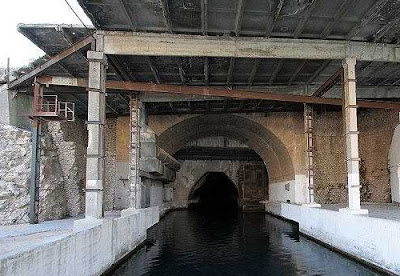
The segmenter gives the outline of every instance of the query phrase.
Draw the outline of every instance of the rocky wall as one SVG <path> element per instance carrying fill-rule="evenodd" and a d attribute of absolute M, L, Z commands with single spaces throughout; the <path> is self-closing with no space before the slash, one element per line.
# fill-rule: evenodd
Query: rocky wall
<path fill-rule="evenodd" d="M 393 132 L 398 123 L 398 119 L 397 112 L 382 110 L 367 110 L 359 109 L 358 114 L 359 138 L 360 167 L 361 201 L 366 202 L 391 202 L 388 166 L 388 155 Z M 347 203 L 345 148 L 343 130 L 342 112 L 320 111 L 315 113 L 314 127 L 315 135 L 315 183 L 316 201 L 320 203 Z"/>
<path fill-rule="evenodd" d="M 67 206 L 67 216 L 76 216 L 84 211 L 85 197 L 84 199 L 85 183 L 87 138 L 86 126 L 82 120 L 76 119 L 74 123 L 68 122 L 52 122 L 48 124 L 49 133 L 52 137 L 55 145 L 57 148 L 63 176 L 65 181 L 65 189 Z"/>
<path fill-rule="evenodd" d="M 24 223 L 28 221 L 29 192 L 31 165 L 31 133 L 27 131 L 10 126 L 0 124 L 0 224 Z M 39 201 L 39 221 L 58 219 L 67 215 L 65 185 L 61 166 L 59 162 L 57 149 L 52 141 L 52 137 L 44 133 L 41 143 L 41 156 Z"/>

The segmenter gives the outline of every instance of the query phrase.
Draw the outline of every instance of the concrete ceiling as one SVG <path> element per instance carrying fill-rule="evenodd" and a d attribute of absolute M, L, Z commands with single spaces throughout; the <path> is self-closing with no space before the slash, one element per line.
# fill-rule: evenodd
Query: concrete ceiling
<path fill-rule="evenodd" d="M 390 43 L 395 44 L 400 38 L 400 1 L 394 0 L 231 0 L 141 0 L 134 1 L 119 0 L 78 0 L 96 28 L 106 30 L 115 30 L 174 33 L 219 36 L 251 36 L 346 40 Z M 221 86 L 257 88 L 275 86 L 292 86 L 320 85 L 342 66 L 340 60 L 313 60 L 189 57 L 108 56 L 110 65 L 107 74 L 108 80 L 125 80 L 172 84 Z M 19 31 L 50 56 L 54 55 L 67 48 L 72 44 L 95 31 L 93 27 L 86 29 L 81 26 L 65 25 L 34 25 L 20 24 Z M 400 85 L 400 63 L 369 62 L 357 62 L 357 87 L 379 87 Z M 87 78 L 86 48 L 47 70 L 42 75 L 57 75 Z M 232 101 L 228 103 L 221 101 L 212 106 L 239 107 L 248 112 L 265 105 L 267 111 L 270 105 L 265 102 L 244 104 L 240 101 Z M 177 109 L 163 103 L 153 103 L 151 110 L 156 113 L 172 112 L 176 113 Z M 125 101 L 119 96 L 109 96 L 110 106 L 115 104 L 117 112 L 112 112 L 112 108 L 108 110 L 112 113 L 119 113 L 118 106 L 127 106 Z M 81 109 L 85 109 L 85 103 L 83 98 Z M 205 102 L 205 106 L 210 110 L 210 105 Z M 192 106 L 201 105 L 197 101 Z M 298 106 L 290 107 L 297 110 Z"/>

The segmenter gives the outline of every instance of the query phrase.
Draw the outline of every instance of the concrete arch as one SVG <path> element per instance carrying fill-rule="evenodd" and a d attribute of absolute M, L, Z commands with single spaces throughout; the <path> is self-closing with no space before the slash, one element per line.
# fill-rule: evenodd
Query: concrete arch
<path fill-rule="evenodd" d="M 168 152 L 173 154 L 186 145 L 189 141 L 211 136 L 223 136 L 233 138 L 246 144 L 251 148 L 256 151 L 263 160 L 268 170 L 271 182 L 294 181 L 295 177 L 295 172 L 292 160 L 288 151 L 282 141 L 268 129 L 256 122 L 247 118 L 241 116 L 229 114 L 221 114 L 217 116 L 213 115 L 203 115 L 190 118 L 180 122 L 172 126 L 159 135 L 158 140 L 158 144 Z"/>

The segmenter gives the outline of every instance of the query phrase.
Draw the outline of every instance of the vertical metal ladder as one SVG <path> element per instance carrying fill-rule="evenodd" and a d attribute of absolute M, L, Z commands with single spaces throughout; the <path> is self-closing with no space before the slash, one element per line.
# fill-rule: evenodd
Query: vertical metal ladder
<path fill-rule="evenodd" d="M 305 132 L 306 138 L 307 168 L 308 187 L 309 191 L 309 203 L 314 203 L 314 175 L 315 170 L 314 163 L 314 148 L 313 125 L 313 108 L 311 105 L 305 104 L 304 106 L 304 110 Z"/>
<path fill-rule="evenodd" d="M 138 185 L 140 185 L 139 168 L 139 164 L 140 140 L 139 112 L 139 100 L 137 95 L 133 95 L 130 99 L 130 191 L 131 197 L 130 207 L 138 208 L 140 205 L 139 192 Z"/>

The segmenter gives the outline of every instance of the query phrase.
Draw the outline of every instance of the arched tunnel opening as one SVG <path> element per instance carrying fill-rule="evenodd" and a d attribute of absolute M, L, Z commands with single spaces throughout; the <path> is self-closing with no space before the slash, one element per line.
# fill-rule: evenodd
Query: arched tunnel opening
<path fill-rule="evenodd" d="M 236 186 L 229 178 L 225 173 L 221 172 L 210 172 L 205 174 L 202 178 L 200 178 L 196 185 L 195 185 L 189 198 L 189 202 L 191 202 L 190 207 L 195 207 L 202 210 L 207 211 L 238 211 L 238 199 L 239 195 L 238 190 Z"/>

